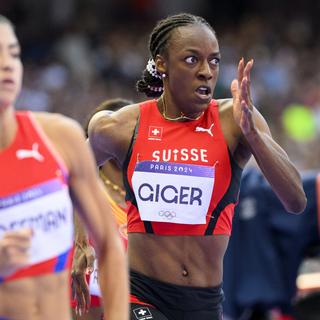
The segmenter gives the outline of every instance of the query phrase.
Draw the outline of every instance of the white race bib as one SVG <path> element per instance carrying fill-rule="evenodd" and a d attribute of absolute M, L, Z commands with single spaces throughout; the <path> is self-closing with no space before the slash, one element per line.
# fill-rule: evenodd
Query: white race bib
<path fill-rule="evenodd" d="M 33 232 L 30 254 L 30 265 L 40 263 L 60 255 L 68 251 L 73 246 L 73 214 L 72 205 L 67 186 L 62 186 L 60 180 L 56 179 L 26 190 L 15 195 L 0 199 L 0 237 L 1 239 L 5 231 L 9 231 L 18 230 L 22 228 L 31 228 Z"/>
<path fill-rule="evenodd" d="M 215 168 L 207 166 L 176 163 L 164 162 L 145 161 L 137 163 L 132 178 L 132 183 L 140 214 L 142 221 L 152 221 L 185 224 L 206 224 L 206 217 L 213 191 L 215 174 Z"/>
<path fill-rule="evenodd" d="M 102 297 L 102 296 L 98 280 L 98 262 L 96 258 L 94 261 L 93 267 L 93 271 L 90 275 L 89 284 L 89 291 L 91 296 L 95 296 Z"/>
<path fill-rule="evenodd" d="M 94 269 L 92 273 L 90 274 L 89 283 L 89 289 L 90 295 L 92 295 L 102 297 L 101 291 L 100 288 L 98 281 L 98 266 L 97 259 L 95 259 L 94 264 Z"/>

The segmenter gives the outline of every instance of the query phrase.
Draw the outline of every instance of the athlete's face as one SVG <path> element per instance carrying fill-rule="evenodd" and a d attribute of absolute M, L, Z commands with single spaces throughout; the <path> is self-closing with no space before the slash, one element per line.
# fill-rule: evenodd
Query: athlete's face
<path fill-rule="evenodd" d="M 210 28 L 201 24 L 194 24 L 186 26 L 179 27 L 173 31 L 168 43 L 164 66 L 167 75 L 166 86 L 172 99 L 180 110 L 186 114 L 198 113 L 206 109 L 213 96 L 213 92 L 216 85 L 219 69 L 220 55 L 218 42 L 216 36 Z"/>
<path fill-rule="evenodd" d="M 13 106 L 14 103 L 19 93 L 21 88 L 22 78 L 23 69 L 20 57 L 20 47 L 18 41 L 14 32 L 12 28 L 9 24 L 4 22 L 0 22 L 0 112 L 7 108 L 9 106 Z"/>

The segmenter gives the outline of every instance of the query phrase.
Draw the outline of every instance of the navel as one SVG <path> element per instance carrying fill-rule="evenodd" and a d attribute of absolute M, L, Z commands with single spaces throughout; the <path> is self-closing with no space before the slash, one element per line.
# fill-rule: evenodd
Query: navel
<path fill-rule="evenodd" d="M 188 271 L 184 265 L 182 268 L 182 275 L 185 277 L 187 277 L 189 273 L 188 272 Z"/>

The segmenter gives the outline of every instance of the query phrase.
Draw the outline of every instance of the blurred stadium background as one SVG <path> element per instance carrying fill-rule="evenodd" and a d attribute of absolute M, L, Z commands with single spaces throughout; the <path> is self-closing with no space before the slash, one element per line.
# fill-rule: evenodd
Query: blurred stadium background
<path fill-rule="evenodd" d="M 316 0 L 269 1 L 235 0 L 214 1 L 209 0 L 37 0 L 0 0 L 0 12 L 10 18 L 16 24 L 19 37 L 22 44 L 25 67 L 24 87 L 18 103 L 18 107 L 59 112 L 70 116 L 82 123 L 89 112 L 105 98 L 123 97 L 139 101 L 145 98 L 135 92 L 135 81 L 139 78 L 148 57 L 147 50 L 148 35 L 157 20 L 169 14 L 185 11 L 204 16 L 215 28 L 220 42 L 222 59 L 219 82 L 215 94 L 217 98 L 230 96 L 229 85 L 236 72 L 236 64 L 241 57 L 254 58 L 255 62 L 252 79 L 254 101 L 269 123 L 275 137 L 285 148 L 295 163 L 302 169 L 318 168 L 320 156 L 319 146 L 320 92 L 320 1 Z M 291 105 L 299 105 L 301 112 L 283 112 Z M 305 107 L 310 116 L 301 116 L 305 111 Z"/>

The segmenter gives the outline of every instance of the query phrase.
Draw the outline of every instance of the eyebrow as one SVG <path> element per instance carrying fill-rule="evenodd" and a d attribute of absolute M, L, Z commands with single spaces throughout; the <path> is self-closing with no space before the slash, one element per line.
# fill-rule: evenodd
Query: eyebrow
<path fill-rule="evenodd" d="M 14 42 L 16 43 L 9 44 L 9 49 L 19 48 L 20 50 L 20 46 L 18 42 Z"/>
<path fill-rule="evenodd" d="M 12 43 L 7 46 L 8 49 L 9 47 L 9 50 L 13 50 L 16 49 L 21 50 L 20 44 L 17 42 L 16 43 Z M 4 46 L 2 46 L 0 43 L 0 49 L 3 47 L 6 47 Z"/>

